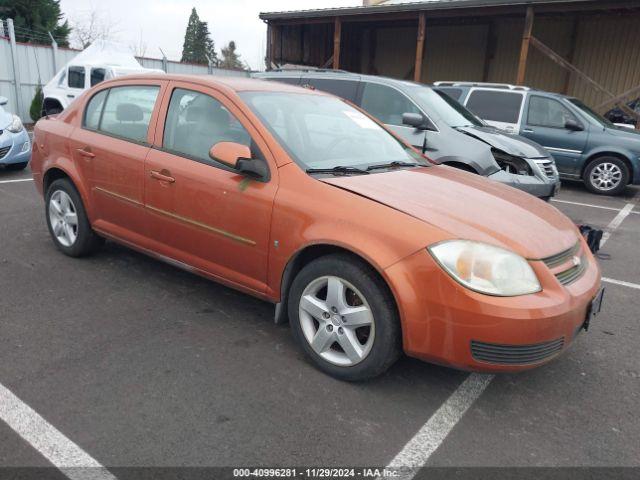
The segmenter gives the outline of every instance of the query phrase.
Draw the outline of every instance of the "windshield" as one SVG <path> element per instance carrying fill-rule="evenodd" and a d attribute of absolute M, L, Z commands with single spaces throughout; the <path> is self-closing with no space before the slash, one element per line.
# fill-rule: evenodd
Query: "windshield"
<path fill-rule="evenodd" d="M 411 96 L 415 98 L 423 109 L 430 115 L 435 114 L 447 125 L 454 128 L 458 127 L 477 126 L 486 126 L 483 122 L 471 112 L 455 100 L 442 92 L 436 91 L 430 88 L 418 86 L 410 89 Z"/>
<path fill-rule="evenodd" d="M 246 92 L 240 94 L 243 99 L 299 165 L 305 169 L 331 169 L 337 167 L 347 167 L 366 168 L 370 166 L 398 162 L 426 165 L 424 159 L 416 152 L 399 141 L 371 119 L 339 98 L 301 93 L 265 92 Z"/>
<path fill-rule="evenodd" d="M 569 99 L 570 102 L 588 116 L 591 120 L 595 121 L 598 125 L 603 126 L 609 128 L 615 128 L 614 124 L 599 114 L 586 105 L 581 101 L 577 99 Z"/>

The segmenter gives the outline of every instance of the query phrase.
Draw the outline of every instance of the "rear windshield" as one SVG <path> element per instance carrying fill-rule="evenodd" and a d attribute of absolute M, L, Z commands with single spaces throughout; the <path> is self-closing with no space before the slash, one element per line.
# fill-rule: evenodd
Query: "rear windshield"
<path fill-rule="evenodd" d="M 467 102 L 467 108 L 484 120 L 514 124 L 518 123 L 521 108 L 523 100 L 523 94 L 501 91 L 496 91 L 476 90 L 471 93 Z"/>

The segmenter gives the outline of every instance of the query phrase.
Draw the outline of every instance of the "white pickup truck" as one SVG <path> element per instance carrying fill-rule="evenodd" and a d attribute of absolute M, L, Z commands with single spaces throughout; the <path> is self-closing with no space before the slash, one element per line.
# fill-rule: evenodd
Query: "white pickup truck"
<path fill-rule="evenodd" d="M 103 81 L 112 78 L 129 75 L 152 72 L 165 73 L 161 70 L 143 68 L 126 47 L 113 42 L 97 41 L 80 53 L 55 75 L 43 88 L 43 110 L 45 114 L 50 115 L 58 113 L 62 111 L 86 90 Z"/>

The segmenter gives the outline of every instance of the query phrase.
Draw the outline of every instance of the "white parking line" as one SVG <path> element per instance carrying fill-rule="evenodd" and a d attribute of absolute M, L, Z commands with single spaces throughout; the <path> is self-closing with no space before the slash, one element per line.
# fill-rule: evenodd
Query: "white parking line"
<path fill-rule="evenodd" d="M 612 233 L 617 229 L 631 212 L 636 205 L 633 203 L 629 203 L 620 211 L 607 227 L 603 235 L 601 243 L 601 247 L 605 245 L 610 238 Z"/>
<path fill-rule="evenodd" d="M 105 468 L 64 435 L 0 383 L 0 418 L 36 450 L 63 473 L 72 480 L 117 480 L 114 476 Z"/>
<path fill-rule="evenodd" d="M 627 287 L 640 290 L 640 284 L 636 284 L 624 281 L 617 280 L 609 278 L 603 277 L 602 280 L 604 282 Z"/>
<path fill-rule="evenodd" d="M 14 183 L 25 182 L 33 181 L 33 179 L 31 178 L 28 178 L 24 179 L 18 179 L 6 180 L 0 181 L 0 184 Z"/>
<path fill-rule="evenodd" d="M 456 390 L 439 408 L 422 427 L 418 432 L 404 447 L 389 464 L 387 468 L 396 470 L 399 474 L 395 479 L 409 480 L 413 478 L 418 468 L 424 466 L 430 457 L 438 448 L 465 413 L 480 396 L 490 383 L 494 376 L 474 373 L 469 375 L 466 379 Z"/>
<path fill-rule="evenodd" d="M 556 199 L 552 199 L 551 202 L 556 203 L 567 204 L 571 205 L 588 207 L 593 208 L 612 211 L 616 211 L 619 212 L 620 210 L 619 208 L 596 205 L 578 202 L 563 200 Z"/>

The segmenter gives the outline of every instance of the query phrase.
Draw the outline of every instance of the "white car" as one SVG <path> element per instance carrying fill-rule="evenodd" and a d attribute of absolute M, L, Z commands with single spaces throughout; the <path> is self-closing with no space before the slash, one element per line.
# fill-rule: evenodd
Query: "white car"
<path fill-rule="evenodd" d="M 165 73 L 162 70 L 143 68 L 126 47 L 112 42 L 97 41 L 79 54 L 55 75 L 43 88 L 43 109 L 45 114 L 50 115 L 59 113 L 67 107 L 86 90 L 105 80 L 121 76 L 155 72 Z"/>

